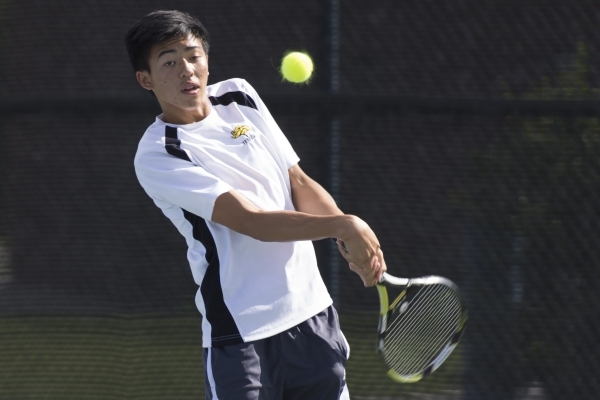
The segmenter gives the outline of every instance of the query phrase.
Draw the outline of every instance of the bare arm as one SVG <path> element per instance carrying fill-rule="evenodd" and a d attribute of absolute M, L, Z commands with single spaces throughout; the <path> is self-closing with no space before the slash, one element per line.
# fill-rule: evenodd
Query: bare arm
<path fill-rule="evenodd" d="M 316 215 L 343 215 L 343 213 L 337 206 L 332 196 L 319 184 L 304 173 L 297 163 L 289 169 L 289 173 L 292 190 L 293 203 L 294 203 L 296 210 Z M 379 247 L 375 256 L 371 261 L 371 265 L 364 265 L 353 263 L 348 250 L 348 246 L 343 240 L 338 240 L 338 249 L 342 255 L 349 263 L 350 269 L 359 275 L 366 286 L 371 286 L 379 281 L 382 272 L 387 269 L 384 260 L 383 253 Z M 377 268 L 377 264 L 384 266 Z M 336 238 L 341 239 L 342 238 L 336 235 Z"/>
<path fill-rule="evenodd" d="M 315 240 L 332 237 L 341 239 L 345 244 L 348 251 L 340 247 L 343 255 L 350 264 L 351 269 L 360 275 L 366 287 L 374 285 L 385 270 L 385 264 L 376 236 L 365 222 L 355 216 L 343 214 L 328 193 L 319 185 L 299 170 L 292 167 L 290 175 L 292 182 L 292 199 L 298 211 L 263 211 L 234 190 L 225 193 L 218 197 L 215 203 L 211 220 L 235 231 L 261 241 L 288 241 Z"/>
<path fill-rule="evenodd" d="M 352 236 L 352 232 L 367 229 L 366 224 L 358 218 L 350 215 L 316 215 L 295 211 L 264 211 L 260 209 L 236 191 L 232 190 L 218 197 L 213 210 L 212 221 L 222 224 L 235 231 L 265 242 L 280 242 L 323 239 L 329 237 L 343 237 Z"/>
<path fill-rule="evenodd" d="M 315 215 L 343 215 L 343 213 L 337 206 L 331 195 L 318 183 L 305 174 L 298 164 L 289 169 L 289 173 L 292 192 L 292 200 L 297 211 Z"/>

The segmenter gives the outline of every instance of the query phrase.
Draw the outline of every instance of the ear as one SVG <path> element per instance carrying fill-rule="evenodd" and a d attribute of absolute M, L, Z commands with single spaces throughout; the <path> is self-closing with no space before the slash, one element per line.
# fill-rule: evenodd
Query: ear
<path fill-rule="evenodd" d="M 137 71 L 136 74 L 136 78 L 138 82 L 144 89 L 148 90 L 152 90 L 153 88 L 152 80 L 151 79 L 148 72 L 146 71 Z"/>

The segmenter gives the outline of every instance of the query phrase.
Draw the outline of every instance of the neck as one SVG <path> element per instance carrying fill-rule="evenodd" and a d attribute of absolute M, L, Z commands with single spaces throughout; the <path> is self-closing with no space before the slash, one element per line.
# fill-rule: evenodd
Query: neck
<path fill-rule="evenodd" d="M 159 101 L 163 112 L 162 120 L 167 123 L 181 125 L 190 124 L 201 121 L 207 117 L 211 110 L 210 102 L 207 97 L 198 107 L 191 109 L 183 109 L 167 103 L 164 104 Z"/>

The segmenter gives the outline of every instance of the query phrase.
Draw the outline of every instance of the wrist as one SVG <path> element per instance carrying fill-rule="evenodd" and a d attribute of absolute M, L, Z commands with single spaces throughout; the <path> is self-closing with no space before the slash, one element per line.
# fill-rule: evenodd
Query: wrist
<path fill-rule="evenodd" d="M 343 215 L 336 216 L 335 234 L 334 237 L 343 241 L 347 241 L 351 236 L 356 229 L 354 228 L 355 224 L 355 220 L 359 218 L 352 215 Z"/>

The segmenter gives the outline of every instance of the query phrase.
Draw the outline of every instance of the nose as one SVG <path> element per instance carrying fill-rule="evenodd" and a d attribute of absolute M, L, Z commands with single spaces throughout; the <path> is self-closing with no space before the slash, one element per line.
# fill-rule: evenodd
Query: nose
<path fill-rule="evenodd" d="M 181 75 L 183 77 L 193 76 L 194 72 L 192 63 L 188 62 L 187 60 L 183 59 Z"/>

